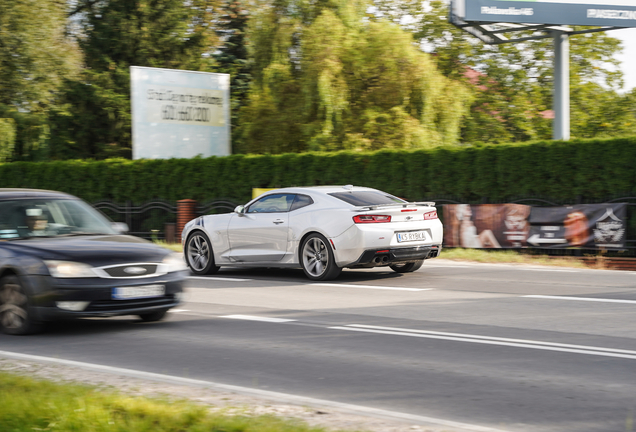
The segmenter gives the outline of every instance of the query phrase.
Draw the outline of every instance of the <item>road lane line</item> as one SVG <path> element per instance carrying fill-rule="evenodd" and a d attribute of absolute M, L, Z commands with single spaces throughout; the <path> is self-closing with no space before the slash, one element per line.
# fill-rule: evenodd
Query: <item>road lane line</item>
<path fill-rule="evenodd" d="M 252 279 L 233 278 L 217 277 L 216 276 L 212 277 L 191 276 L 189 276 L 188 279 L 202 280 L 211 281 L 217 280 L 224 281 L 232 281 L 241 282 L 252 281 Z"/>
<path fill-rule="evenodd" d="M 559 296 L 537 295 L 526 295 L 521 297 L 543 299 L 562 300 L 582 301 L 595 302 L 621 303 L 631 304 L 636 304 L 636 300 L 609 299 L 597 298 L 573 297 Z"/>
<path fill-rule="evenodd" d="M 330 283 L 314 283 L 309 285 L 321 286 L 332 287 L 355 288 L 368 289 L 389 290 L 406 291 L 425 291 L 432 290 L 432 288 L 419 289 L 419 288 L 392 287 L 381 286 L 365 285 L 344 284 Z"/>
<path fill-rule="evenodd" d="M 220 391 L 230 392 L 259 397 L 274 401 L 299 405 L 329 408 L 346 411 L 350 413 L 394 420 L 406 420 L 429 426 L 433 424 L 475 432 L 507 432 L 499 429 L 431 417 L 410 414 L 327 400 L 289 394 L 220 383 L 210 381 L 193 379 L 163 374 L 154 373 L 77 361 L 5 351 L 0 351 L 0 357 L 30 361 L 57 364 L 105 373 L 180 385 L 190 385 Z"/>
<path fill-rule="evenodd" d="M 167 312 L 176 313 L 188 312 L 191 310 L 183 309 L 171 309 Z"/>
<path fill-rule="evenodd" d="M 551 346 L 576 349 L 581 349 L 606 352 L 622 353 L 625 354 L 636 355 L 636 351 L 591 346 L 567 344 L 560 343 L 531 340 L 507 338 L 477 335 L 423 330 L 369 325 L 350 324 L 345 327 L 364 328 L 404 332 L 420 334 L 426 334 L 476 339 L 490 340 L 495 341 L 519 343 L 534 345 Z"/>
<path fill-rule="evenodd" d="M 225 316 L 219 316 L 219 318 L 237 319 L 242 320 L 257 321 L 266 322 L 279 323 L 292 322 L 297 320 L 292 319 L 288 319 L 271 317 L 265 317 L 245 315 L 227 315 Z"/>
<path fill-rule="evenodd" d="M 543 346 L 534 344 L 522 343 L 514 343 L 492 340 L 488 340 L 460 337 L 455 337 L 394 331 L 389 331 L 341 326 L 335 326 L 333 327 L 327 327 L 330 329 L 381 334 L 413 337 L 422 338 L 446 340 L 464 342 L 492 345 L 506 346 L 520 348 L 526 348 L 540 350 L 564 352 L 571 353 L 600 356 L 617 358 L 630 359 L 636 360 L 636 351 L 628 351 L 634 354 L 624 354 L 616 352 L 611 352 L 595 351 L 588 349 L 575 349 L 552 346 Z"/>

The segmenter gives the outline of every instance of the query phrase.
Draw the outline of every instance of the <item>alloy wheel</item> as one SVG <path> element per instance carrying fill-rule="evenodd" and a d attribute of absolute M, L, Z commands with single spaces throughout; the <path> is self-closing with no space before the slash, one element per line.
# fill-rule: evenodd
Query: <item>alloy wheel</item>
<path fill-rule="evenodd" d="M 210 248 L 207 240 L 202 236 L 198 234 L 194 234 L 190 239 L 188 243 L 187 252 L 188 262 L 194 271 L 203 271 L 206 267 L 210 259 Z"/>
<path fill-rule="evenodd" d="M 327 268 L 329 261 L 329 253 L 325 244 L 319 237 L 313 237 L 306 242 L 303 249 L 303 266 L 310 275 L 314 277 L 318 277 L 322 275 Z"/>
<path fill-rule="evenodd" d="M 18 284 L 6 282 L 1 288 L 0 295 L 0 325 L 7 330 L 18 330 L 24 327 L 28 317 L 26 308 L 27 304 L 27 297 L 22 291 L 22 287 Z"/>

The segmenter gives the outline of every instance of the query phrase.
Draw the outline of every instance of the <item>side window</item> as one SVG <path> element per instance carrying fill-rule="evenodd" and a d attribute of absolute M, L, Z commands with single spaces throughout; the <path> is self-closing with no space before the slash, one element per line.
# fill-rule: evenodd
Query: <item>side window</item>
<path fill-rule="evenodd" d="M 295 197 L 295 194 L 272 194 L 264 197 L 255 202 L 248 207 L 247 213 L 264 213 L 287 212 L 290 208 Z"/>
<path fill-rule="evenodd" d="M 314 202 L 311 197 L 304 195 L 296 195 L 296 197 L 291 207 L 290 211 L 292 211 L 313 204 Z"/>

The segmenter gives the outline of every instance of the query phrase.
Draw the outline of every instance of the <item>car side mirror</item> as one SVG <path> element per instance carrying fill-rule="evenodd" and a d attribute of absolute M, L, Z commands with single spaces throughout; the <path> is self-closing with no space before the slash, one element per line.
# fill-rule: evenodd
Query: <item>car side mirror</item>
<path fill-rule="evenodd" d="M 234 210 L 234 212 L 241 216 L 245 214 L 245 207 L 242 205 L 238 205 Z"/>
<path fill-rule="evenodd" d="M 129 228 L 127 224 L 125 223 L 117 222 L 113 222 L 112 221 L 111 226 L 118 234 L 124 234 L 128 232 L 129 232 Z"/>

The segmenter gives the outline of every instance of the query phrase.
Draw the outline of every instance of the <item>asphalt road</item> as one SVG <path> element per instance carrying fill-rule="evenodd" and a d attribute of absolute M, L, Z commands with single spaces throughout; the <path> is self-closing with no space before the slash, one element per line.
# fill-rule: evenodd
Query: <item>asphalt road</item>
<path fill-rule="evenodd" d="M 20 337 L 0 336 L 0 350 L 60 358 L 198 379 L 336 401 L 514 431 L 602 432 L 635 430 L 636 395 L 636 273 L 502 265 L 458 264 L 438 259 L 429 261 L 416 273 L 398 275 L 389 270 L 345 270 L 338 280 L 318 285 L 305 279 L 301 271 L 271 270 L 222 271 L 215 276 L 189 279 L 188 301 L 161 323 L 142 323 L 132 317 L 92 319 L 54 325 L 43 335 Z"/>

